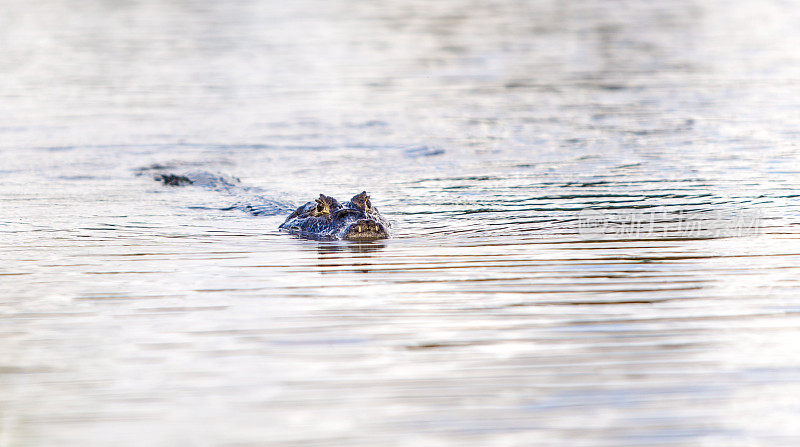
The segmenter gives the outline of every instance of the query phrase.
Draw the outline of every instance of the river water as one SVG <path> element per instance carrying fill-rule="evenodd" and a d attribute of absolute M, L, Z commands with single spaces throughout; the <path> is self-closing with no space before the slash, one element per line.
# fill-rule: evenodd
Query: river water
<path fill-rule="evenodd" d="M 800 446 L 800 164 L 800 6 L 786 1 L 374 1 L 40 1 L 6 0 L 0 20 L 0 446 L 556 446 Z M 372 243 L 308 241 L 276 231 L 283 213 L 256 217 L 228 208 L 255 187 L 264 198 L 297 205 L 324 193 L 344 200 L 365 189 L 393 224 L 394 238 Z M 136 169 L 155 163 L 170 164 L 176 172 L 202 171 L 239 177 L 242 191 L 164 187 Z"/>

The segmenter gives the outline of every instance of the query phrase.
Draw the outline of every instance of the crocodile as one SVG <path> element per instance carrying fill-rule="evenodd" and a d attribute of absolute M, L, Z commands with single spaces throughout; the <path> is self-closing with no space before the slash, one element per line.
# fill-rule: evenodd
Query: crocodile
<path fill-rule="evenodd" d="M 367 191 L 363 191 L 342 204 L 332 197 L 321 194 L 318 198 L 295 209 L 278 228 L 308 239 L 367 241 L 389 238 L 390 224 L 372 204 Z M 153 165 L 138 169 L 139 174 L 152 173 L 155 180 L 172 187 L 190 185 L 198 186 L 236 198 L 237 202 L 233 205 L 219 209 L 226 210 L 238 209 L 256 216 L 283 214 L 294 207 L 285 202 L 272 199 L 259 188 L 242 186 L 238 178 L 224 176 L 204 171 L 194 172 L 184 175 L 174 174 L 168 171 L 172 166 Z"/>
<path fill-rule="evenodd" d="M 362 191 L 347 202 L 341 203 L 334 198 L 321 194 L 318 198 L 299 207 L 278 228 L 304 237 L 318 239 L 335 239 L 357 241 L 366 241 L 390 238 L 389 231 L 390 224 L 372 204 L 369 196 L 366 191 Z"/>

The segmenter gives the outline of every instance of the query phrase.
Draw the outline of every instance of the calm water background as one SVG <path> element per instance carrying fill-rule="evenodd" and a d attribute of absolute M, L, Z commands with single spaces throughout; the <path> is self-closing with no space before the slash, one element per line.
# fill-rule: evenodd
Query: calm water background
<path fill-rule="evenodd" d="M 800 167 L 800 6 L 787 1 L 328 1 L 3 1 L 0 19 L 0 446 L 124 445 L 507 446 L 787 446 L 800 444 Z M 240 199 L 238 192 L 163 187 L 135 170 L 153 163 L 232 175 L 273 199 L 299 204 L 322 192 L 345 199 L 365 188 L 394 224 L 395 239 L 363 244 L 304 241 L 275 231 L 283 217 L 220 210 Z"/>

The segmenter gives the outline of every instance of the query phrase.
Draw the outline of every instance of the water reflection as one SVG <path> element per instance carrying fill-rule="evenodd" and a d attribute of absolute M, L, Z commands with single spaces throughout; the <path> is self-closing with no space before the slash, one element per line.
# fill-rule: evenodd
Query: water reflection
<path fill-rule="evenodd" d="M 373 254 L 378 254 L 386 247 L 386 243 L 379 241 L 349 242 L 348 241 L 331 242 L 321 243 L 317 245 L 318 259 L 317 265 L 321 274 L 342 273 L 370 273 L 376 265 Z"/>
<path fill-rule="evenodd" d="M 0 147 L 0 241 L 0 314 L 0 445 L 385 445 L 591 445 L 596 446 L 798 444 L 794 402 L 798 380 L 800 221 L 796 111 L 799 95 L 797 8 L 789 3 L 736 4 L 710 1 L 627 2 L 624 6 L 592 1 L 398 2 L 130 2 L 119 8 L 103 4 L 74 5 L 55 0 L 44 3 L 7 3 L 1 20 Z M 303 240 L 278 231 L 284 212 L 245 213 L 241 203 L 300 203 L 319 194 L 346 197 L 355 190 L 368 190 L 393 224 L 392 240 L 358 243 Z M 209 179 L 241 178 L 225 195 L 210 188 L 166 188 L 141 173 L 160 166 L 213 173 Z"/>
<path fill-rule="evenodd" d="M 372 253 L 380 251 L 386 247 L 386 243 L 381 241 L 346 242 L 344 241 L 330 241 L 317 244 L 317 249 L 321 259 L 325 257 L 325 255 L 355 253 Z"/>

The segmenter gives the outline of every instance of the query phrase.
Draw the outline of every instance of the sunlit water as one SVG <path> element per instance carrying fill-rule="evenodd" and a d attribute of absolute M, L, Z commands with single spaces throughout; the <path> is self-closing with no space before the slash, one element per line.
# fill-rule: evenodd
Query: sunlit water
<path fill-rule="evenodd" d="M 238 1 L 28 2 L 9 0 L 0 12 L 0 290 L 0 446 L 124 445 L 537 446 L 779 446 L 800 445 L 800 188 L 800 27 L 800 8 L 790 2 L 677 1 L 576 2 L 276 2 Z M 316 242 L 277 232 L 283 213 L 256 217 L 228 208 L 255 191 L 269 200 L 297 205 L 324 193 L 344 200 L 365 189 L 393 224 L 395 238 L 375 243 Z M 243 189 L 167 188 L 136 170 L 154 163 L 172 163 L 178 172 L 211 172 L 239 177 Z"/>

